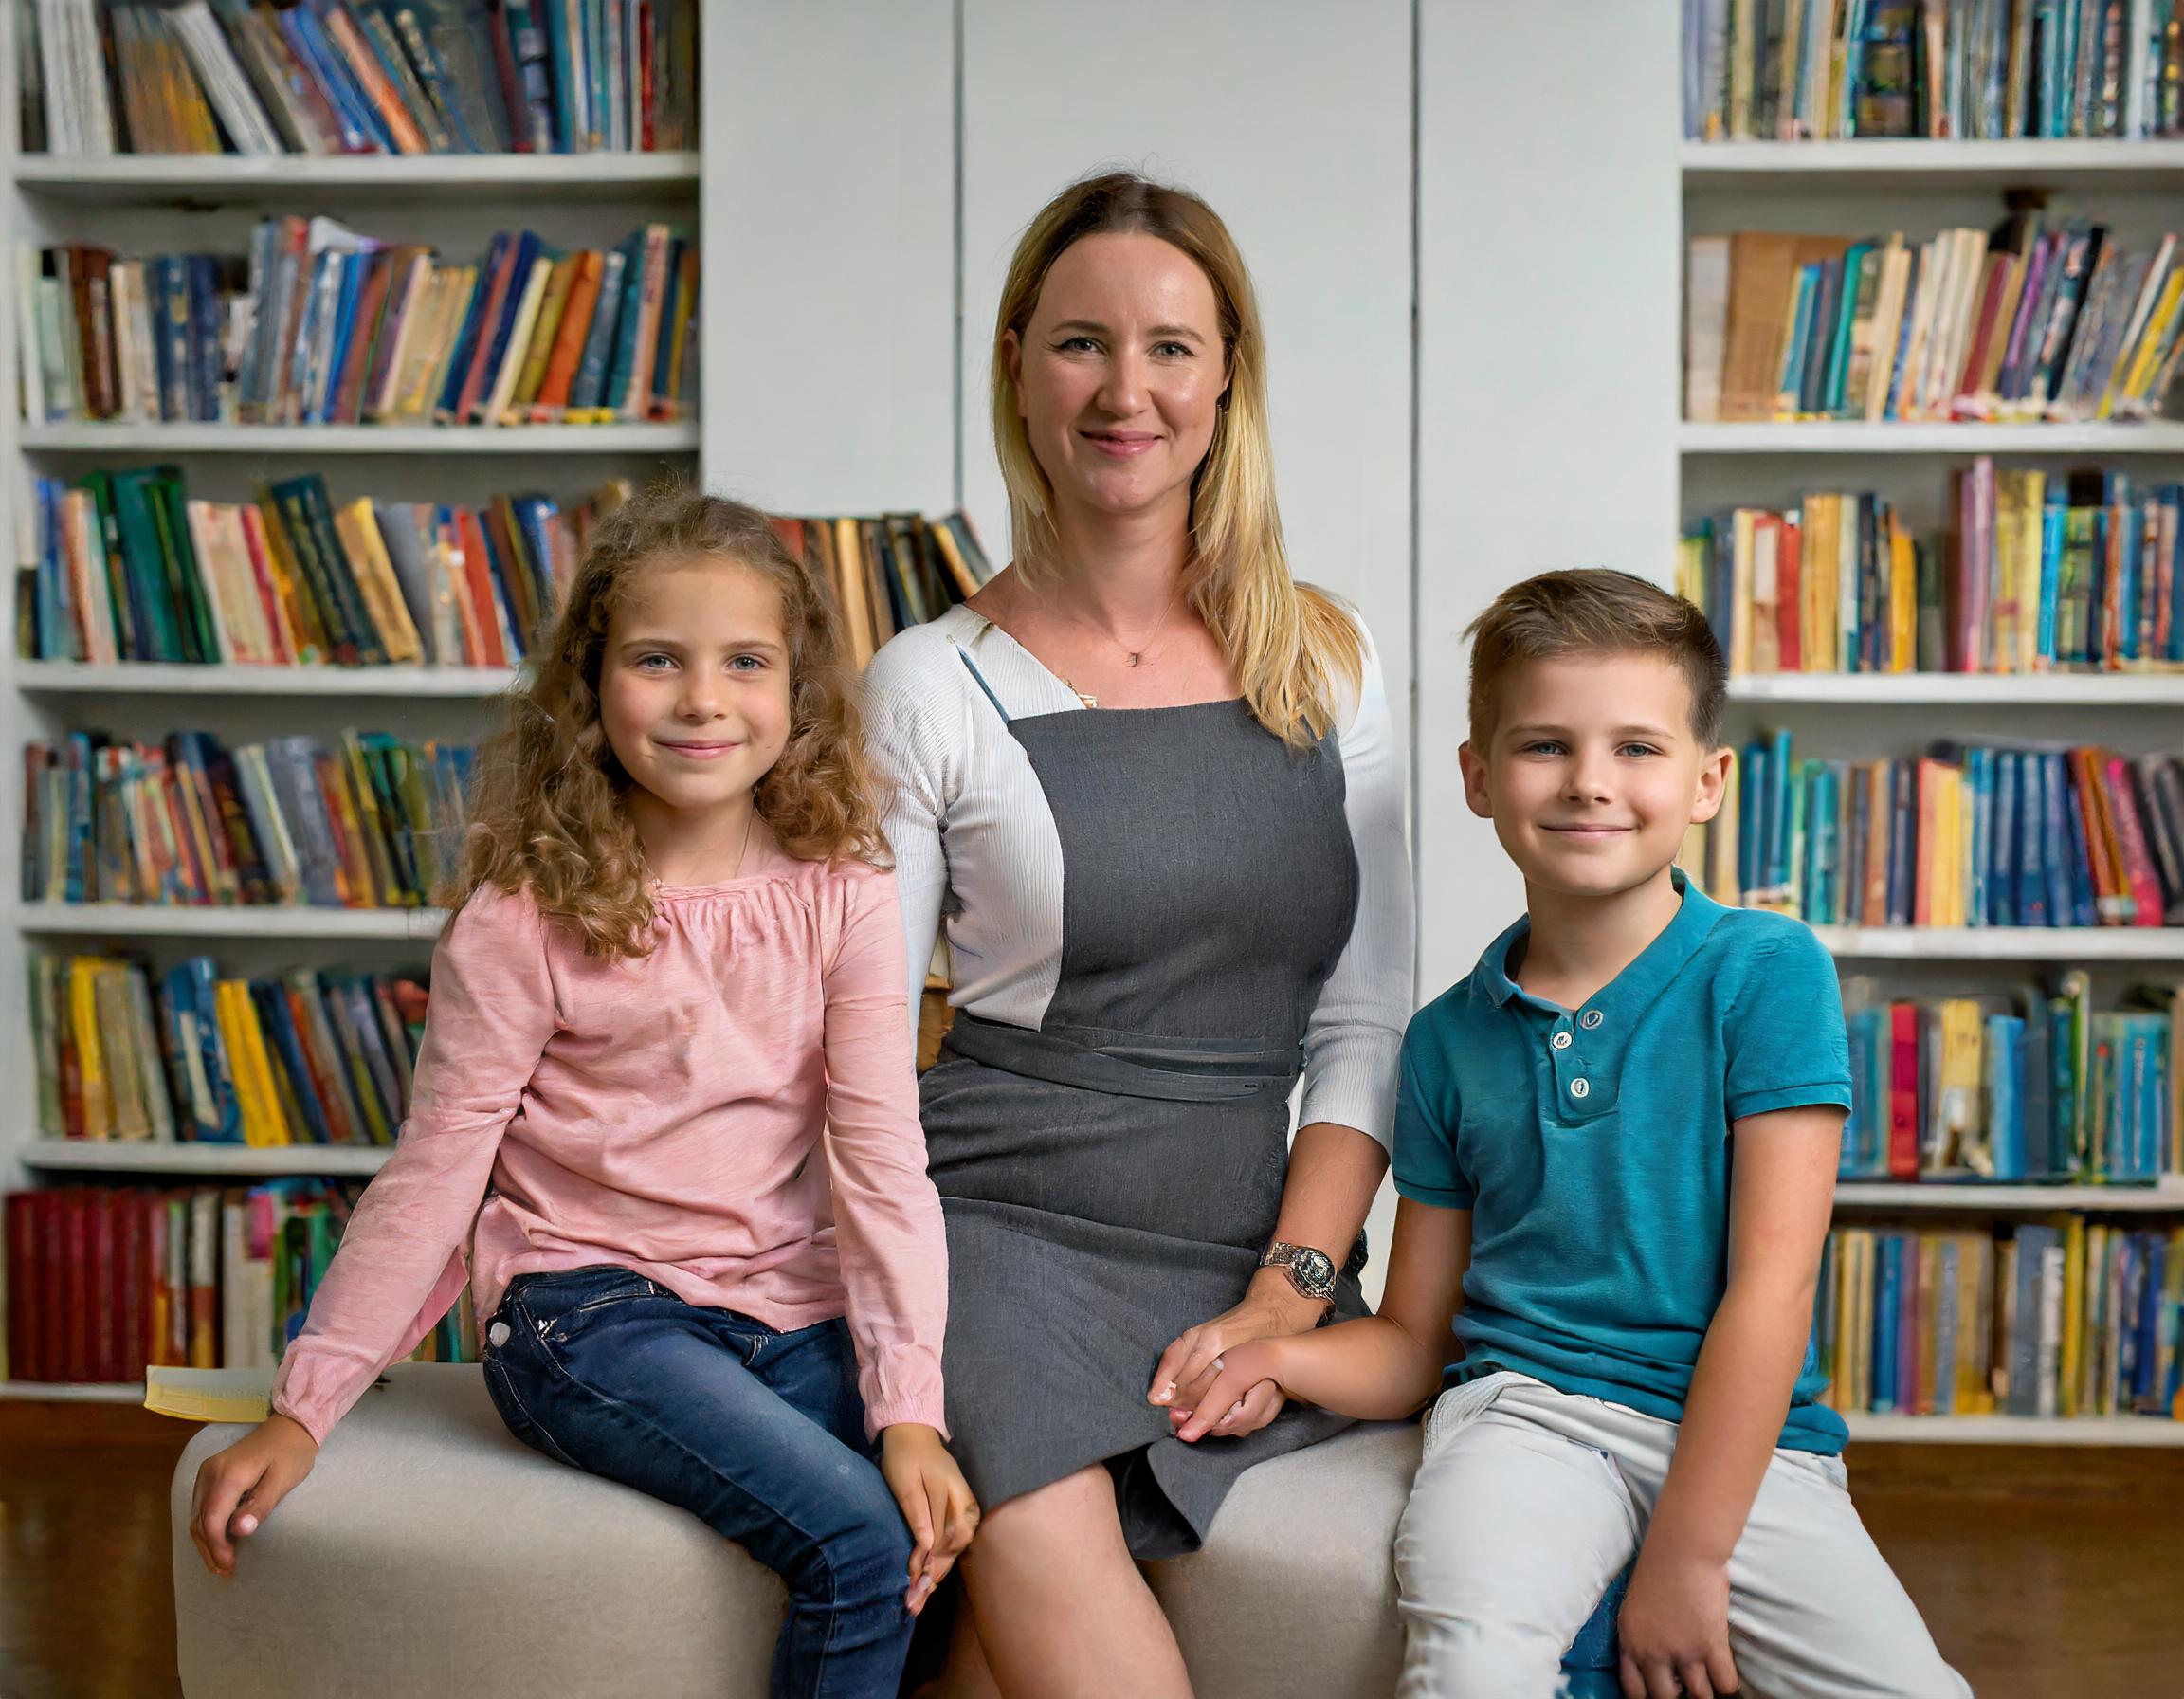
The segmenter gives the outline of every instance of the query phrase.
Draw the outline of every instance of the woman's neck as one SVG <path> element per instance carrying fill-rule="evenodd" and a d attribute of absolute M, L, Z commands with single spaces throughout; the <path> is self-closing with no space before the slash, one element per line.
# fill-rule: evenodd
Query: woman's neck
<path fill-rule="evenodd" d="M 1136 632 L 1161 616 L 1174 600 L 1176 587 L 1191 554 L 1187 501 L 1179 511 L 1171 503 L 1138 514 L 1119 515 L 1081 510 L 1057 513 L 1056 530 L 1062 558 L 1048 593 L 1054 600 L 1099 629 Z"/>
<path fill-rule="evenodd" d="M 724 883 L 737 877 L 748 860 L 746 851 L 758 831 L 755 798 L 747 794 L 701 812 L 674 809 L 639 786 L 632 786 L 625 799 L 648 866 L 659 884 L 669 886 L 700 886 Z"/>

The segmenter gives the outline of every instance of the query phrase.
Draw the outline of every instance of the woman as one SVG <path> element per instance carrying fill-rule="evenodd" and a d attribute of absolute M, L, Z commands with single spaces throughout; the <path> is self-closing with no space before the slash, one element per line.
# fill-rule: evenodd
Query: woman
<path fill-rule="evenodd" d="M 1412 930 L 1398 777 L 1383 689 L 1368 638 L 1346 609 L 1290 579 L 1271 483 L 1262 330 L 1247 275 L 1225 226 L 1194 195 L 1117 173 L 1068 188 L 1027 229 L 1004 287 L 993 358 L 993 425 L 1012 505 L 1013 562 L 967 605 L 890 643 L 869 675 L 870 738 L 898 792 L 884 825 L 897 861 L 914 1005 L 945 914 L 957 1018 L 921 1095 L 932 1173 L 943 1199 L 950 1253 L 949 1421 L 986 1519 L 963 1567 L 973 1617 L 993 1680 L 1005 1694 L 1189 1694 L 1177 1645 L 1134 1562 L 1195 1550 L 1237 1474 L 1343 1425 L 1261 1384 L 1228 1412 L 1196 1412 L 1192 1402 L 1223 1348 L 1362 1311 L 1351 1250 L 1385 1166 L 1397 1049 L 1410 1006 Z M 1301 1125 L 1290 1148 L 1288 1101 L 1302 1072 Z"/>

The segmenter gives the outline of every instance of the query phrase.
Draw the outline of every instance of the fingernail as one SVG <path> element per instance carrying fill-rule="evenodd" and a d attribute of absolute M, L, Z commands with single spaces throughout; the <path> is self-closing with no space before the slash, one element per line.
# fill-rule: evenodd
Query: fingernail
<path fill-rule="evenodd" d="M 1166 1383 L 1155 1394 L 1155 1402 L 1166 1404 L 1174 1398 L 1177 1389 L 1174 1383 Z"/>
<path fill-rule="evenodd" d="M 237 1528 L 240 1533 L 246 1535 L 255 1532 L 259 1525 L 258 1520 L 253 1516 L 246 1515 L 237 1522 Z"/>

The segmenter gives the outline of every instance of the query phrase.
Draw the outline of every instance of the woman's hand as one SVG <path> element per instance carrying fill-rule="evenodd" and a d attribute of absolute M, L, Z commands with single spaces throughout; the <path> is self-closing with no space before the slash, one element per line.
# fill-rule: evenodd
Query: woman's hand
<path fill-rule="evenodd" d="M 920 1423 L 897 1423 L 883 1430 L 882 1470 L 915 1539 L 908 1570 L 910 1581 L 905 1606 L 917 1616 L 974 1537 L 980 1511 L 965 1478 L 936 1429 Z"/>
<path fill-rule="evenodd" d="M 279 1502 L 309 1474 L 319 1447 L 307 1430 L 287 1416 L 273 1415 L 240 1440 L 203 1461 L 193 1487 L 190 1529 L 192 1541 L 208 1567 L 214 1575 L 232 1576 L 235 1560 L 234 1540 L 253 1534 Z"/>
<path fill-rule="evenodd" d="M 1179 1436 L 1192 1441 L 1210 1432 L 1219 1436 L 1239 1436 L 1268 1425 L 1286 1400 L 1278 1383 L 1267 1378 L 1247 1385 L 1240 1398 L 1224 1397 L 1222 1408 L 1211 1401 L 1212 1387 L 1237 1347 L 1258 1341 L 1309 1332 L 1322 1321 L 1326 1306 L 1296 1292 L 1281 1270 L 1262 1270 L 1244 1301 L 1230 1310 L 1183 1333 L 1164 1352 L 1155 1372 L 1149 1401 L 1168 1407 Z"/>
<path fill-rule="evenodd" d="M 1725 1564 L 1648 1544 L 1644 1545 L 1618 1618 L 1621 1684 L 1626 1699 L 1707 1699 L 1738 1691 L 1738 1680 L 1729 1649 L 1727 1631 L 1730 1587 Z"/>

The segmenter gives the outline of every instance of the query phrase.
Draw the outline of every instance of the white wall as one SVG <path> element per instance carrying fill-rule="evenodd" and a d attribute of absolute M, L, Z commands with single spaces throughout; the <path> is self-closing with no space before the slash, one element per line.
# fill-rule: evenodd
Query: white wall
<path fill-rule="evenodd" d="M 955 85 L 953 0 L 707 0 L 702 43 L 704 174 L 700 215 L 708 284 L 701 326 L 703 468 L 708 487 L 792 514 L 948 510 L 954 503 Z"/>
<path fill-rule="evenodd" d="M 1668 581 L 1678 521 L 1676 429 L 1679 407 L 1678 9 L 1665 0 L 1556 0 L 1551 9 L 1583 43 L 1544 53 L 1541 8 L 1423 0 L 1420 48 L 1419 494 L 1417 795 L 1422 1000 L 1467 972 L 1481 950 L 1522 907 L 1521 886 L 1490 832 L 1465 806 L 1455 753 L 1465 733 L 1467 671 L 1461 630 L 1503 586 L 1543 569 L 1604 563 Z"/>
<path fill-rule="evenodd" d="M 1381 649 L 1399 722 L 1409 688 L 1410 8 L 1402 0 L 1121 0 L 1091 9 L 1072 0 L 964 0 L 964 461 L 966 503 L 997 562 L 1007 545 L 1006 496 L 993 457 L 988 403 L 992 329 L 1002 280 L 1020 230 L 1061 187 L 1095 168 L 1120 162 L 1201 193 L 1228 224 L 1252 272 L 1267 331 L 1271 415 L 1279 497 L 1296 575 L 1357 600 Z"/>

